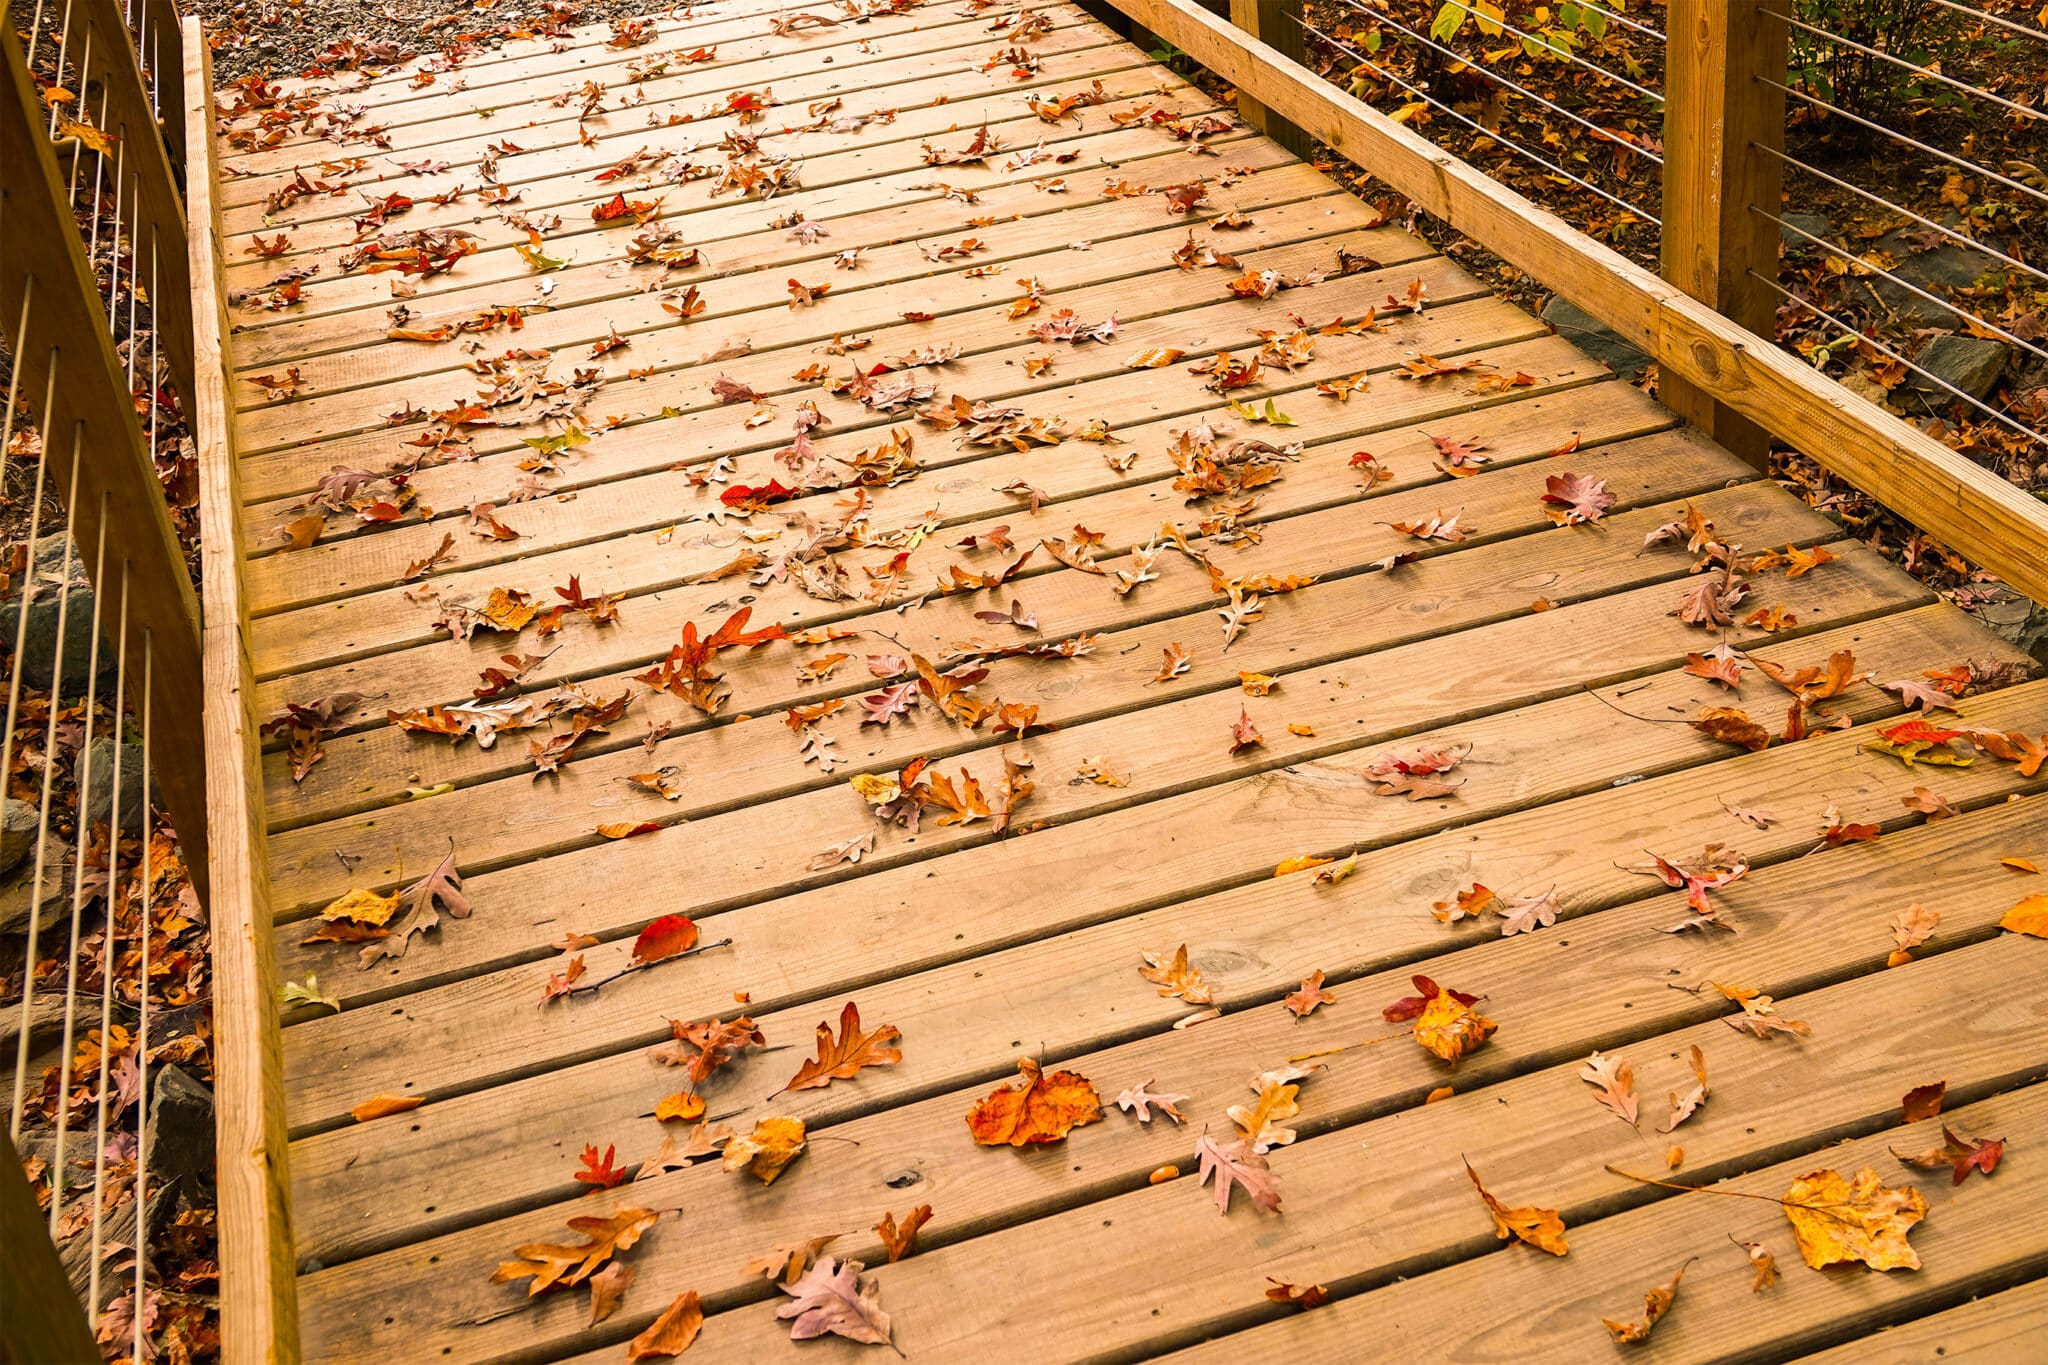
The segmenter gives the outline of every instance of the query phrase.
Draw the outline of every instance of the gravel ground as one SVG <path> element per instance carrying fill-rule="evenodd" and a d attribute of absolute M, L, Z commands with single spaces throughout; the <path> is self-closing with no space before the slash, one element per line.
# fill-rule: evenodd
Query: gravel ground
<path fill-rule="evenodd" d="M 602 23 L 626 17 L 662 15 L 672 7 L 657 0 L 550 0 L 546 3 L 521 3 L 517 0 L 478 4 L 471 0 L 389 0 L 376 4 L 338 3 L 334 0 L 312 0 L 296 5 L 233 3 L 228 0 L 187 0 L 188 13 L 196 10 L 213 44 L 216 79 L 222 85 L 256 72 L 278 78 L 298 75 L 314 64 L 329 45 L 346 37 L 368 42 L 387 41 L 432 52 L 456 33 L 475 38 L 484 46 L 494 46 L 508 33 L 535 33 L 551 26 Z M 444 24 L 426 32 L 438 20 Z"/>

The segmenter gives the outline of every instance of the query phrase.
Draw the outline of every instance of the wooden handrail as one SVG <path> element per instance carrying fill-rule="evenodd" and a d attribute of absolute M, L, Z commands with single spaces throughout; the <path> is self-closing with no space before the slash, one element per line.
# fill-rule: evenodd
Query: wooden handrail
<path fill-rule="evenodd" d="M 204 624 L 206 779 L 215 896 L 211 917 L 215 1004 L 216 1136 L 222 1351 L 228 1365 L 298 1360 L 295 1264 L 289 1205 L 288 1134 L 284 1103 L 258 719 L 250 710 L 255 686 L 247 645 L 248 617 L 242 587 L 239 472 L 233 429 L 228 331 L 210 53 L 196 18 L 186 19 L 181 105 L 192 160 L 188 201 L 198 371 L 189 411 L 198 464 Z"/>
<path fill-rule="evenodd" d="M 128 657 L 151 660 L 163 715 L 196 715 L 201 695 L 198 605 L 120 361 L 114 350 L 95 275 L 86 260 L 46 128 L 44 111 L 11 25 L 0 25 L 0 161 L 8 170 L 0 185 L 0 222 L 5 224 L 9 248 L 0 255 L 0 318 L 10 329 L 18 325 L 25 293 L 31 295 L 26 336 L 10 336 L 23 394 L 52 394 L 51 410 L 42 414 L 51 481 L 75 511 L 68 531 L 79 547 L 97 546 L 104 524 L 110 561 L 102 572 L 101 591 L 125 580 Z M 184 847 L 196 892 L 206 896 L 205 746 L 197 724 L 166 724 L 156 731 L 163 750 L 155 766 L 166 809 Z M 166 243 L 183 276 L 183 233 Z"/>
<path fill-rule="evenodd" d="M 1108 0 L 1116 9 L 1172 43 L 1240 90 L 1409 198 L 1422 211 L 1444 221 L 1566 297 L 1656 360 L 1661 374 L 1703 391 L 2040 603 L 2048 603 L 2048 509 L 2010 483 L 1833 381 L 1674 285 L 1569 227 L 1564 221 L 1188 0 Z"/>

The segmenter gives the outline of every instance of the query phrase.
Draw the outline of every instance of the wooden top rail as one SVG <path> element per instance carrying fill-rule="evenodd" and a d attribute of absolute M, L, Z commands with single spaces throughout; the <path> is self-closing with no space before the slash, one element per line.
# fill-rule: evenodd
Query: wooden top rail
<path fill-rule="evenodd" d="M 2013 485 L 1832 380 L 1665 280 L 1589 238 L 1513 191 L 1188 0 L 1110 0 L 1113 6 L 1210 68 L 1274 114 L 1291 121 L 1439 218 L 1562 294 L 1655 359 L 1665 380 L 1692 387 L 1795 448 L 2037 601 L 2048 602 L 2048 509 Z M 1700 253 L 1688 246 L 1682 254 L 1697 263 Z M 1724 140 L 1739 147 L 1735 129 Z"/>

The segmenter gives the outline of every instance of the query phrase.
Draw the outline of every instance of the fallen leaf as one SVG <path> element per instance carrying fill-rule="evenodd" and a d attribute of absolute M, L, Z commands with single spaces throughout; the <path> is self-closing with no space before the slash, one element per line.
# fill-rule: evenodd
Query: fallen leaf
<path fill-rule="evenodd" d="M 758 1121 L 749 1136 L 731 1139 L 725 1146 L 722 1157 L 724 1169 L 731 1172 L 747 1169 L 765 1184 L 771 1184 L 793 1160 L 802 1154 L 806 1146 L 804 1120 L 792 1117 L 772 1117 Z"/>
<path fill-rule="evenodd" d="M 634 1266 L 614 1260 L 588 1279 L 591 1295 L 591 1313 L 587 1326 L 594 1326 L 611 1316 L 619 1306 L 636 1273 Z"/>
<path fill-rule="evenodd" d="M 1184 1116 L 1176 1105 L 1190 1097 L 1186 1094 L 1149 1091 L 1153 1079 L 1149 1078 L 1137 1086 L 1123 1090 L 1116 1098 L 1116 1105 L 1125 1112 L 1134 1114 L 1141 1123 L 1149 1123 L 1152 1118 L 1151 1107 L 1155 1106 L 1177 1125 L 1184 1122 Z"/>
<path fill-rule="evenodd" d="M 1752 1293 L 1761 1293 L 1776 1283 L 1779 1277 L 1775 1257 L 1762 1243 L 1736 1240 L 1736 1244 L 1743 1249 L 1749 1258 L 1753 1274 L 1752 1283 Z"/>
<path fill-rule="evenodd" d="M 2004 914 L 1999 921 L 1999 928 L 2012 932 L 2048 939 L 2048 895 L 2034 895 L 2022 899 Z"/>
<path fill-rule="evenodd" d="M 1070 1071 L 1043 1072 L 1036 1061 L 1024 1057 L 1017 1063 L 1025 1084 L 1007 1083 L 975 1104 L 966 1119 L 976 1144 L 1023 1146 L 1063 1141 L 1073 1128 L 1097 1122 L 1101 1116 L 1098 1093 L 1085 1077 Z"/>
<path fill-rule="evenodd" d="M 1219 1211 L 1227 1215 L 1233 1189 L 1243 1187 L 1255 1208 L 1277 1213 L 1282 1201 L 1266 1158 L 1255 1153 L 1241 1140 L 1222 1145 L 1205 1132 L 1197 1141 L 1198 1186 L 1209 1184 L 1213 1176 L 1212 1196 Z"/>
<path fill-rule="evenodd" d="M 1319 968 L 1303 979 L 1299 990 L 1287 996 L 1282 1004 L 1298 1018 L 1306 1017 L 1322 1005 L 1336 1002 L 1335 995 L 1323 988 L 1324 974 Z"/>
<path fill-rule="evenodd" d="M 1708 1097 L 1709 1092 L 1706 1066 L 1703 1051 L 1697 1044 L 1689 1049 L 1688 1059 L 1695 1078 L 1695 1086 L 1686 1093 L 1670 1092 L 1669 1097 L 1670 1110 L 1667 1119 L 1658 1129 L 1663 1133 L 1670 1133 L 1689 1118 Z"/>
<path fill-rule="evenodd" d="M 1946 1079 L 1912 1088 L 1902 1098 L 1902 1121 L 1909 1123 L 1922 1121 L 1940 1114 L 1945 1096 Z"/>
<path fill-rule="evenodd" d="M 1913 961 L 1910 950 L 1923 943 L 1933 934 L 1941 919 L 1940 913 L 1915 903 L 1895 913 L 1891 926 L 1896 946 L 1887 961 L 1887 967 L 1898 967 Z"/>
<path fill-rule="evenodd" d="M 831 1233 L 801 1241 L 778 1245 L 765 1254 L 752 1259 L 743 1268 L 743 1274 L 762 1275 L 771 1280 L 779 1280 L 787 1284 L 796 1283 L 813 1259 L 843 1234 Z"/>
<path fill-rule="evenodd" d="M 529 1295 L 536 1295 L 557 1284 L 575 1285 L 584 1281 L 618 1253 L 630 1249 L 659 1216 L 656 1211 L 631 1207 L 618 1209 L 607 1217 L 581 1216 L 568 1219 L 568 1228 L 586 1239 L 581 1245 L 537 1243 L 518 1246 L 513 1254 L 520 1259 L 501 1263 L 489 1277 L 494 1284 L 530 1277 Z"/>
<path fill-rule="evenodd" d="M 628 1344 L 626 1360 L 633 1362 L 649 1358 L 667 1358 L 681 1355 L 694 1343 L 705 1321 L 699 1292 L 693 1289 L 680 1294 L 666 1310 Z"/>
<path fill-rule="evenodd" d="M 1141 977 L 1160 986 L 1159 995 L 1163 997 L 1177 997 L 1192 1004 L 1204 1005 L 1213 1003 L 1212 993 L 1199 968 L 1191 966 L 1187 945 L 1182 943 L 1170 959 L 1162 953 L 1147 952 L 1143 954 L 1146 965 L 1137 970 Z"/>
<path fill-rule="evenodd" d="M 1851 1182 L 1833 1169 L 1819 1169 L 1796 1178 L 1783 1198 L 1784 1211 L 1793 1228 L 1802 1259 L 1815 1270 L 1842 1262 L 1859 1262 L 1875 1270 L 1918 1269 L 1922 1262 L 1907 1240 L 1911 1230 L 1928 1212 L 1924 1198 L 1913 1187 L 1886 1188 L 1873 1168 L 1864 1167 Z"/>
<path fill-rule="evenodd" d="M 1595 1087 L 1595 1099 L 1624 1122 L 1634 1127 L 1638 1123 L 1639 1101 L 1634 1091 L 1632 1064 L 1619 1057 L 1607 1056 L 1596 1050 L 1578 1071 L 1578 1078 Z"/>
<path fill-rule="evenodd" d="M 1491 1215 L 1499 1240 L 1516 1239 L 1555 1256 L 1565 1256 L 1568 1251 L 1563 1223 L 1556 1210 L 1534 1207 L 1511 1208 L 1495 1197 L 1484 1185 L 1468 1160 L 1465 1164 L 1468 1175 Z"/>
<path fill-rule="evenodd" d="M 887 1045 L 900 1037 L 900 1031 L 892 1025 L 883 1025 L 868 1033 L 861 1032 L 857 1005 L 850 1000 L 843 1008 L 840 1018 L 840 1034 L 836 1041 L 828 1023 L 822 1022 L 816 1028 L 817 1057 L 803 1061 L 797 1074 L 783 1089 L 790 1090 L 823 1088 L 836 1079 L 850 1079 L 867 1066 L 893 1065 L 901 1060 L 901 1050 Z"/>
<path fill-rule="evenodd" d="M 824 1256 L 799 1281 L 779 1286 L 793 1301 L 778 1308 L 776 1318 L 791 1321 L 791 1340 L 809 1340 L 831 1333 L 862 1344 L 890 1344 L 890 1320 L 879 1304 L 879 1286 L 871 1279 L 861 1282 L 862 1263 L 854 1261 L 837 1262 Z"/>
<path fill-rule="evenodd" d="M 1321 1306 L 1331 1301 L 1330 1291 L 1324 1285 L 1298 1286 L 1267 1277 L 1272 1287 L 1266 1291 L 1266 1297 L 1275 1302 L 1286 1303 L 1305 1310 Z"/>
<path fill-rule="evenodd" d="M 1995 1171 L 2004 1151 L 2004 1139 L 1964 1139 L 1944 1123 L 1942 1130 L 1945 1144 L 1918 1155 L 1907 1155 L 1892 1148 L 1892 1154 L 1904 1164 L 1920 1168 L 1937 1168 L 1948 1165 L 1952 1170 L 1952 1184 L 1960 1186 L 1973 1169 L 1988 1177 Z"/>
<path fill-rule="evenodd" d="M 892 1212 L 885 1211 L 881 1221 L 873 1228 L 886 1249 L 889 1262 L 894 1264 L 913 1252 L 918 1231 L 931 1218 L 933 1211 L 930 1204 L 920 1204 L 911 1210 L 899 1226 Z"/>
<path fill-rule="evenodd" d="M 594 1144 L 587 1144 L 581 1153 L 580 1168 L 573 1174 L 576 1181 L 591 1187 L 590 1192 L 616 1187 L 628 1178 L 628 1170 L 615 1164 L 616 1150 L 615 1144 L 609 1144 L 601 1156 Z"/>
<path fill-rule="evenodd" d="M 1617 1343 L 1636 1343 L 1648 1340 L 1656 1324 L 1672 1308 L 1683 1273 L 1692 1261 L 1688 1260 L 1677 1269 L 1669 1281 L 1646 1292 L 1645 1297 L 1645 1316 L 1641 1321 L 1625 1323 L 1603 1318 L 1603 1324 L 1610 1332 Z"/>
<path fill-rule="evenodd" d="M 631 966 L 643 967 L 678 956 L 695 947 L 699 935 L 698 926 L 686 917 L 678 915 L 663 915 L 646 925 L 636 939 L 630 958 Z"/>
<path fill-rule="evenodd" d="M 416 1109 L 426 1102 L 423 1096 L 401 1096 L 388 1093 L 381 1093 L 352 1107 L 351 1118 L 360 1123 Z"/>

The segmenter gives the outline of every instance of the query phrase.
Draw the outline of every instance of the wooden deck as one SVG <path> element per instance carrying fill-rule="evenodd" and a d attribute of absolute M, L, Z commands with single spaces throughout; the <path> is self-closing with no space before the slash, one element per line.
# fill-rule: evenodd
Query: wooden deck
<path fill-rule="evenodd" d="M 1680 1264 L 1691 1265 L 1648 1359 L 1796 1358 L 1900 1324 L 1898 1357 L 2005 1358 L 2040 1320 L 2048 1250 L 2048 949 L 1996 923 L 2044 882 L 2000 860 L 2048 861 L 2041 776 L 2002 759 L 1916 768 L 1862 747 L 1903 714 L 1898 693 L 1860 682 L 1818 705 L 1813 738 L 1749 753 L 1684 725 L 1705 706 L 1741 706 L 1777 734 L 1793 698 L 1754 667 L 1734 693 L 1684 668 L 1721 641 L 1794 669 L 1846 650 L 1877 683 L 2024 659 L 1515 307 L 1071 6 L 921 8 L 775 34 L 766 1 L 731 0 L 621 51 L 602 28 L 315 97 L 367 108 L 388 146 L 288 133 L 274 146 L 223 145 L 230 286 L 260 292 L 286 268 L 318 265 L 295 307 L 235 310 L 237 373 L 297 378 L 291 395 L 237 394 L 257 714 L 361 692 L 302 781 L 278 738 L 263 767 L 280 976 L 337 998 L 291 1014 L 284 1036 L 304 1348 L 319 1360 L 609 1359 L 686 1289 L 708 1313 L 693 1361 L 874 1351 L 835 1338 L 792 1346 L 755 1256 L 830 1233 L 826 1255 L 880 1263 L 879 1218 L 932 1206 L 914 1255 L 870 1272 L 908 1358 L 1590 1359 Z M 685 1080 L 648 1056 L 682 1022 L 747 1013 L 768 1040 L 702 1084 L 709 1120 L 744 1134 L 768 1115 L 804 1119 L 810 1147 L 773 1185 L 705 1162 L 587 1196 L 574 1177 L 587 1143 L 635 1170 L 691 1128 L 653 1113 Z M 1926 1195 L 1918 1271 L 1808 1270 L 1773 1202 L 1675 1193 L 1605 1169 L 1777 1197 L 1804 1171 L 1867 1166 Z M 594 1327 L 587 1293 L 490 1282 L 516 1245 L 564 1238 L 571 1216 L 654 1209 L 622 1308 Z M 507 696 L 633 700 L 543 776 L 528 748 L 573 731 L 575 707 L 487 746 L 387 724 L 385 714 L 470 701 L 505 655 L 539 656 Z M 452 848 L 472 908 L 363 971 L 357 943 L 301 942 L 336 897 L 430 873 Z M 1196 1187 L 1197 1139 L 1231 1140 L 1249 1077 L 1304 1058 L 1295 1140 L 1269 1152 L 1280 1212 Z M 1831 563 L 1754 569 L 1741 610 L 1783 608 L 1780 631 L 1681 621 L 1694 555 L 1644 538 L 1692 508 L 1745 552 L 1827 545 Z M 1061 1143 L 977 1147 L 964 1119 L 1023 1056 L 1088 1076 L 1106 1111 Z M 1477 995 L 1499 1031 L 1452 1069 L 1381 1017 L 1418 972 Z M 730 697 L 714 715 L 633 678 L 742 608 L 793 638 L 717 656 Z M 368 196 L 419 200 L 380 230 L 463 229 L 478 249 L 441 274 L 343 271 Z M 1898 1131 L 1904 1091 L 1943 1078 L 1956 1129 L 2008 1140 L 2008 1162 L 1959 1186 L 1887 1155 L 1939 1145 L 1940 1119 Z M 845 1004 L 901 1033 L 901 1060 L 819 1088 L 773 1094 Z M 971 696 L 1028 710 L 969 725 L 928 697 L 884 726 L 860 721 L 911 655 L 987 669 Z M 923 760 L 995 809 L 961 824 L 931 806 L 915 832 L 881 820 L 848 780 Z M 641 927 L 675 913 L 727 944 L 543 1005 L 571 935 L 592 982 L 624 966 Z M 417 463 L 396 520 L 335 509 L 306 549 L 285 541 L 329 473 Z M 1748 861 L 1710 928 L 1640 863 L 1720 844 Z M 513 587 L 547 609 L 573 584 L 616 605 L 457 642 L 439 621 Z M 1507 937 L 1493 914 L 1443 924 L 1431 910 L 1477 881 L 1513 898 L 1557 893 L 1557 923 Z M 1571 1254 L 1500 1244 L 1461 1161 L 1505 1201 L 1560 1210 Z M 1957 702 L 1963 726 L 2048 731 L 2048 683 L 2003 680 Z M 592 219 L 617 192 L 651 202 L 700 264 L 628 263 L 637 226 Z M 1374 776 L 1428 748 L 1459 755 L 1450 795 L 1379 795 Z M 1205 1022 L 1138 972 L 1184 943 L 1222 1014 Z M 1621 1122 L 1577 1075 L 1596 1048 L 1633 1063 L 1642 1117 Z M 1810 1036 L 1749 1037 L 1714 982 L 1763 990 Z M 1553 526 L 1547 479 L 1601 479 L 1615 500 L 1594 525 Z M 539 374 L 559 385 L 453 431 L 424 419 Z M 1312 343 L 1225 396 L 1189 367 Z M 424 332 L 510 306 L 524 319 L 433 342 L 388 337 L 398 304 Z M 1895 916 L 1918 902 L 1942 917 L 1910 964 L 1887 970 Z M 931 391 L 874 406 L 827 386 L 878 368 Z M 1140 1082 L 1179 1095 L 1186 1123 L 1136 1121 L 1113 1101 Z M 1671 1135 L 1657 1131 L 1700 1046 L 1712 1097 Z M 1274 874 L 1284 859 L 1357 853 L 1348 878 Z M 1227 285 L 1260 271 L 1326 276 L 1260 300 Z M 1272 1280 L 1328 1287 L 1335 1301 L 1305 1312 L 1267 1299 Z M 1169 452 L 1212 423 L 1214 465 L 1185 475 Z M 1784 1279 L 1760 1294 L 1735 1239 L 1769 1247 Z M 1315 970 L 1336 999 L 1303 1019 L 1281 1004 Z M 998 588 L 941 592 L 952 568 L 991 575 L 1040 545 Z M 380 1094 L 424 1098 L 411 1112 L 355 1123 L 350 1110 Z M 1030 328 L 1115 319 L 1107 339 L 1042 340 Z M 265 206 L 299 172 L 349 189 Z M 1175 262 L 1190 240 L 1237 257 L 1238 269 Z M 1395 527 L 1442 515 L 1470 535 L 1422 540 Z M 716 112 L 745 90 L 775 103 L 748 122 Z M 1827 811 L 1883 834 L 1833 846 Z M 1906 803 L 1920 786 L 1960 813 L 1931 821 Z M 1207 198 L 1183 215 L 1161 190 L 1200 181 Z M 729 162 L 787 182 L 751 198 Z M 1104 95 L 1048 120 L 1026 102 Z M 774 479 L 800 496 L 734 511 Z M 481 205 L 482 160 L 513 202 Z M 536 272 L 514 212 L 543 226 Z M 1019 603 L 1036 630 L 977 617 Z M 1417 356 L 1472 367 L 1411 379 Z M 1087 638 L 1069 657 L 1008 651 Z M 958 162 L 983 126 L 1001 150 Z M 1063 440 L 1006 436 L 1042 418 Z M 659 769 L 674 800 L 628 781 Z"/>

